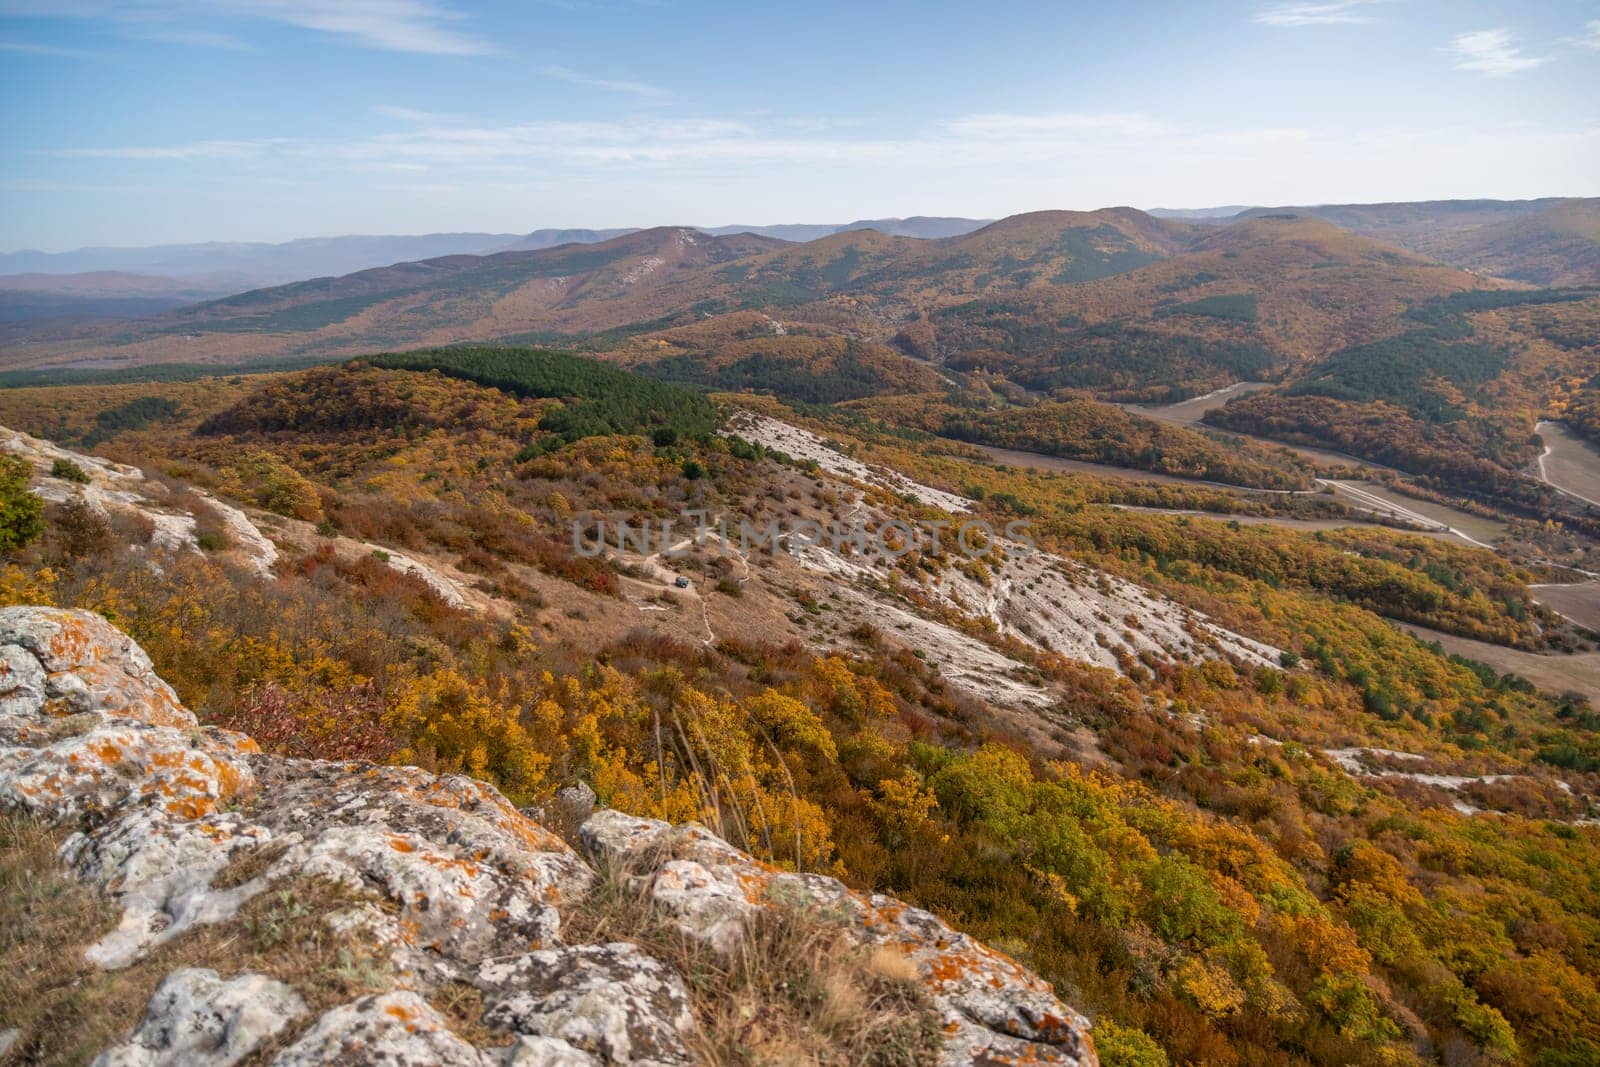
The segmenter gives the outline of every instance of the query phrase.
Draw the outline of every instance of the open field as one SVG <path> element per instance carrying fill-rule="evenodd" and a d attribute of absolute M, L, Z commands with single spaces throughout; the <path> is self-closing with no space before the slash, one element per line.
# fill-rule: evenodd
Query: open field
<path fill-rule="evenodd" d="M 1156 406 L 1130 404 L 1122 405 L 1130 412 L 1152 418 L 1189 425 L 1200 422 L 1206 413 L 1221 407 L 1236 397 L 1250 394 L 1270 387 L 1270 383 L 1260 382 L 1239 382 L 1225 388 L 1173 404 Z"/>
<path fill-rule="evenodd" d="M 1128 481 L 1188 486 L 1204 486 L 1237 493 L 1272 492 L 1271 490 L 1251 490 L 1220 482 L 1179 477 L 1173 475 L 1053 456 L 980 444 L 969 445 L 986 454 L 997 464 L 1030 469 L 1082 474 Z"/>
<path fill-rule="evenodd" d="M 1181 515 L 1218 522 L 1235 522 L 1243 526 L 1268 525 L 1288 529 L 1308 531 L 1321 531 L 1350 528 L 1377 529 L 1438 538 L 1455 537 L 1449 532 L 1439 528 L 1421 529 L 1402 528 L 1375 522 L 1343 519 L 1303 519 L 1275 516 L 1231 515 L 1192 509 L 1162 508 L 1128 505 L 1113 505 L 1122 510 L 1145 512 L 1167 515 Z"/>
<path fill-rule="evenodd" d="M 1537 472 L 1540 479 L 1562 492 L 1592 506 L 1600 507 L 1600 450 L 1577 436 L 1561 423 L 1545 421 L 1535 427 L 1545 444 L 1545 453 L 1537 460 Z"/>
<path fill-rule="evenodd" d="M 1270 388 L 1270 383 L 1254 382 L 1240 382 L 1226 388 L 1171 405 L 1151 406 L 1127 404 L 1120 405 L 1130 413 L 1159 420 L 1200 428 L 1213 435 L 1254 441 L 1289 450 L 1315 463 L 1332 466 L 1379 471 L 1392 469 L 1380 464 L 1344 453 L 1223 430 L 1203 423 L 1207 412 L 1221 408 L 1234 399 Z"/>
<path fill-rule="evenodd" d="M 1416 527 L 1412 532 L 1425 532 L 1449 535 L 1479 547 L 1490 547 L 1507 532 L 1504 524 L 1431 502 L 1414 500 L 1367 481 L 1329 481 L 1325 482 L 1355 508 L 1391 515 Z M 978 444 L 980 450 L 998 463 L 1015 467 L 1091 475 L 1098 477 L 1186 486 L 1200 485 L 1242 493 L 1238 486 L 1173 476 Z M 1375 524 L 1340 520 L 1302 520 L 1258 517 L 1252 520 L 1234 516 L 1224 516 L 1245 523 L 1264 523 L 1311 530 Z"/>
<path fill-rule="evenodd" d="M 1437 643 L 1449 654 L 1455 654 L 1487 664 L 1502 673 L 1510 672 L 1522 676 L 1549 693 L 1578 692 L 1588 697 L 1590 701 L 1600 703 L 1600 651 L 1563 655 L 1533 653 L 1460 637 L 1416 625 L 1399 624 L 1425 642 Z"/>
<path fill-rule="evenodd" d="M 1505 524 L 1443 505 L 1406 496 L 1370 482 L 1330 480 L 1329 485 L 1356 507 L 1388 513 L 1403 520 L 1431 526 L 1441 526 L 1464 541 L 1483 547 L 1490 547 L 1507 533 Z"/>
<path fill-rule="evenodd" d="M 1530 586 L 1530 590 L 1535 601 L 1551 608 L 1579 625 L 1600 632 L 1600 579 L 1588 582 Z"/>

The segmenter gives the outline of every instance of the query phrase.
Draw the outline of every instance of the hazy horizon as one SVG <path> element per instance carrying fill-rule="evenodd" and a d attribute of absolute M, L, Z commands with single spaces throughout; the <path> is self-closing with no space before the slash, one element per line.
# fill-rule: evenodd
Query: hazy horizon
<path fill-rule="evenodd" d="M 56 248 L 22 247 L 0 248 L 0 255 L 32 254 L 59 255 L 96 249 L 133 250 L 164 246 L 229 245 L 273 245 L 344 239 L 409 239 L 452 236 L 481 236 L 514 239 L 542 231 L 644 230 L 678 226 L 710 232 L 739 228 L 760 229 L 842 226 L 877 220 L 907 220 L 919 218 L 947 218 L 984 222 L 1010 216 L 975 213 L 912 214 L 908 213 L 831 219 L 774 220 L 754 222 L 707 222 L 665 221 L 604 226 L 581 223 L 537 225 L 525 228 L 500 227 L 483 230 L 423 230 L 408 232 L 366 232 L 298 234 L 280 239 L 257 239 L 222 236 L 190 241 L 159 241 L 142 244 L 110 244 L 98 243 Z M 1090 207 L 1041 207 L 1011 214 L 1061 210 L 1086 212 L 1127 207 L 1150 214 L 1191 214 L 1218 217 L 1254 209 L 1347 206 L 1376 206 L 1384 204 L 1422 202 L 1389 199 L 1364 201 L 1347 200 L 1297 204 L 1223 204 L 1211 206 L 1191 206 L 1107 204 Z M 1517 202 L 1588 198 L 1588 194 L 1556 193 L 1525 197 L 1470 197 L 1426 198 L 1430 201 L 1494 201 Z"/>
<path fill-rule="evenodd" d="M 1575 7 L 1354 0 L 1226 3 L 1201 10 L 1164 2 L 1129 11 L 1023 4 L 999 20 L 950 4 L 750 10 L 709 3 L 471 4 L 438 0 L 371 0 L 353 8 L 316 0 L 0 0 L 0 117 L 7 145 L 0 157 L 0 248 L 45 250 L 226 241 L 280 242 L 312 235 L 520 232 L 549 227 L 621 228 L 644 220 L 851 219 L 915 215 L 1001 217 L 1031 210 L 1118 205 L 1304 204 L 1581 195 L 1600 193 L 1600 131 L 1591 102 L 1600 83 L 1600 12 Z"/>

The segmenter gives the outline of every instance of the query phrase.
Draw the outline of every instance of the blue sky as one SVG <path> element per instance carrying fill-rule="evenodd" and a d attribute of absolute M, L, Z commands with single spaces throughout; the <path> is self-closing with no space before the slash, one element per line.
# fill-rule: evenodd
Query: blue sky
<path fill-rule="evenodd" d="M 1302 3 L 696 3 L 689 0 L 468 3 L 463 0 L 0 0 L 0 249 L 472 230 L 519 233 L 539 227 L 812 222 L 922 213 L 991 217 L 1044 208 L 1188 206 L 1600 194 L 1600 0 L 1504 3 L 1469 0 L 1318 0 Z"/>

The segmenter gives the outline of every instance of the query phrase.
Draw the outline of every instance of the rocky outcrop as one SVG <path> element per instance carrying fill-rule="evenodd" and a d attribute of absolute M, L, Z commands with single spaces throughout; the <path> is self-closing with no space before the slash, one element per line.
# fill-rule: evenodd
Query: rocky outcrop
<path fill-rule="evenodd" d="M 0 449 L 30 463 L 36 474 L 30 491 L 50 503 L 81 502 L 100 515 L 133 515 L 150 524 L 150 544 L 171 551 L 199 551 L 199 512 L 182 504 L 163 482 L 146 477 L 139 469 L 64 448 L 47 441 L 0 426 Z M 269 577 L 280 555 L 276 546 L 241 509 L 227 503 L 207 491 L 195 489 L 193 495 L 204 501 L 204 508 L 226 530 L 233 545 L 224 556 L 263 577 Z M 78 477 L 70 480 L 60 477 L 53 466 L 61 460 L 78 469 Z"/>
<path fill-rule="evenodd" d="M 652 900 L 690 936 L 732 951 L 749 920 L 775 902 L 806 907 L 845 921 L 860 941 L 894 950 L 913 963 L 940 1010 L 946 1063 L 1084 1063 L 1092 1061 L 1084 1020 L 1056 998 L 1048 984 L 1015 962 L 952 928 L 934 915 L 885 896 L 858 894 L 831 877 L 776 871 L 696 825 L 680 826 L 603 810 L 586 821 L 578 833 L 587 852 L 598 861 L 618 864 L 644 883 Z"/>
<path fill-rule="evenodd" d="M 696 1017 L 684 976 L 634 943 L 567 944 L 562 921 L 607 879 L 632 887 L 675 931 L 715 953 L 738 952 L 748 926 L 767 909 L 782 908 L 841 926 L 858 946 L 901 955 L 921 981 L 942 1022 L 941 1064 L 1096 1063 L 1086 1023 L 1026 969 L 923 912 L 888 898 L 857 893 L 832 878 L 783 872 L 755 860 L 698 826 L 677 826 L 603 810 L 587 817 L 578 832 L 583 854 L 517 810 L 491 786 L 462 776 L 436 776 L 417 768 L 289 760 L 262 754 L 242 735 L 201 727 L 130 640 L 96 615 L 39 608 L 0 609 L 0 807 L 76 829 L 59 851 L 70 872 L 115 902 L 121 917 L 109 931 L 86 934 L 88 960 L 107 969 L 145 966 L 164 945 L 231 943 L 197 938 L 245 921 L 258 937 L 277 923 L 313 923 L 337 946 L 342 983 L 330 985 L 325 974 L 255 973 L 251 961 L 224 950 L 164 975 L 123 1041 L 101 1053 L 100 1065 L 232 1064 L 269 1055 L 273 1064 L 684 1064 L 696 1062 Z M 353 981 L 372 991 L 347 996 Z"/>

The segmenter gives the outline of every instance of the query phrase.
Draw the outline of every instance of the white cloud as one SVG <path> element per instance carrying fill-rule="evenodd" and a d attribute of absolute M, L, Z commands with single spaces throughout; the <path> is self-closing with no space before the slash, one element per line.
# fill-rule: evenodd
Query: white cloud
<path fill-rule="evenodd" d="M 1460 34 L 1453 39 L 1449 49 L 1456 57 L 1455 69 L 1481 73 L 1491 77 L 1505 77 L 1533 69 L 1548 62 L 1548 58 L 1524 55 L 1516 44 L 1514 36 L 1503 27 Z"/>
<path fill-rule="evenodd" d="M 721 181 L 774 164 L 855 167 L 869 173 L 888 165 L 897 172 L 969 169 L 1003 173 L 1031 168 L 1087 173 L 1094 160 L 1119 159 L 1124 171 L 1154 167 L 1171 174 L 1186 174 L 1190 166 L 1221 167 L 1252 159 L 1251 166 L 1282 170 L 1285 157 L 1336 158 L 1350 139 L 1333 133 L 1291 127 L 1195 128 L 1136 113 L 996 113 L 956 117 L 898 137 L 841 136 L 831 123 L 799 131 L 785 118 L 769 117 L 758 120 L 636 118 L 618 121 L 542 121 L 500 125 L 476 124 L 406 108 L 384 106 L 375 110 L 408 126 L 345 142 L 303 139 L 212 140 L 166 145 L 73 148 L 48 153 L 59 157 L 140 160 L 247 160 L 256 174 L 276 164 L 286 168 L 410 172 L 424 168 L 463 180 L 524 171 L 533 163 L 543 172 L 570 181 L 601 174 L 618 181 L 648 173 L 716 175 Z"/>
<path fill-rule="evenodd" d="M 316 31 L 363 46 L 392 51 L 447 55 L 479 55 L 495 51 L 490 44 L 451 28 L 463 16 L 433 0 L 0 0 L 0 14 L 104 21 L 117 30 L 141 36 L 163 33 L 168 41 L 185 34 L 185 43 L 236 48 L 232 35 L 208 28 L 218 20 L 261 21 Z"/>
<path fill-rule="evenodd" d="M 1585 25 L 1583 35 L 1576 39 L 1576 43 L 1582 47 L 1596 51 L 1600 51 L 1600 19 L 1588 21 Z"/>
<path fill-rule="evenodd" d="M 1252 21 L 1262 25 L 1291 28 L 1320 25 L 1370 24 L 1379 20 L 1364 10 L 1383 0 L 1330 0 L 1323 2 L 1277 4 L 1257 10 Z"/>
<path fill-rule="evenodd" d="M 237 9 L 239 13 L 350 38 L 371 47 L 396 51 L 456 55 L 484 54 L 495 50 L 487 43 L 449 30 L 446 25 L 462 16 L 426 0 L 225 0 L 222 6 Z"/>
<path fill-rule="evenodd" d="M 837 210 L 859 214 L 959 213 L 995 215 L 1048 206 L 1094 207 L 1112 203 L 1300 203 L 1595 192 L 1593 175 L 1600 174 L 1600 125 L 1563 129 L 1531 124 L 1476 128 L 1334 130 L 1287 127 L 1199 127 L 1139 113 L 1015 113 L 956 116 L 901 135 L 877 136 L 865 128 L 798 130 L 785 117 L 672 119 L 639 116 L 617 121 L 543 121 L 503 124 L 432 121 L 446 118 L 396 107 L 380 109 L 406 125 L 351 140 L 276 139 L 199 141 L 179 144 L 75 148 L 48 154 L 60 157 L 129 160 L 128 173 L 182 163 L 195 181 L 202 175 L 234 187 L 283 175 L 329 189 L 370 188 L 375 175 L 386 187 L 409 186 L 476 213 L 497 202 L 512 217 L 524 210 L 507 191 L 537 173 L 548 194 L 565 203 L 592 203 L 578 219 L 636 217 L 641 196 L 656 206 L 647 222 L 768 211 L 775 197 L 820 217 L 822 196 L 837 197 Z M 1402 144 L 1415 164 L 1398 175 L 1391 164 Z"/>
<path fill-rule="evenodd" d="M 663 88 L 637 81 L 608 79 L 590 76 L 559 65 L 550 65 L 539 68 L 538 72 L 545 77 L 574 84 L 633 96 L 641 100 L 660 103 L 670 99 L 672 94 Z"/>

